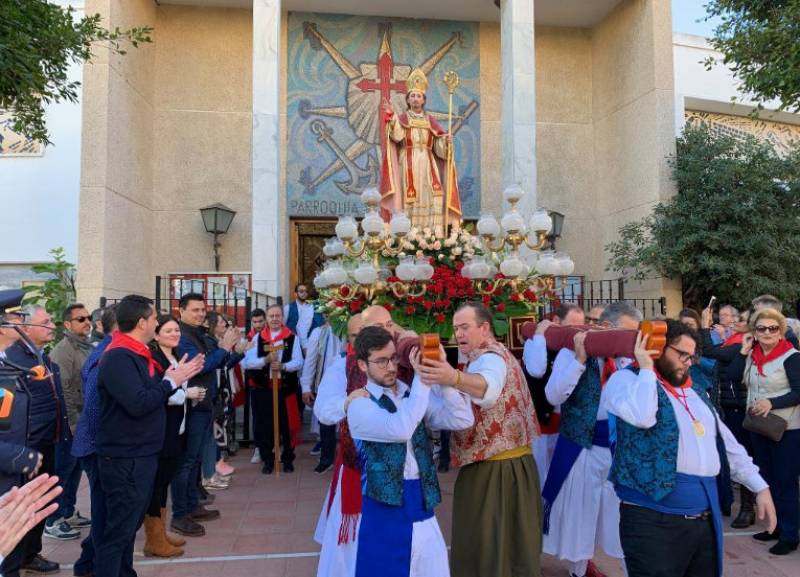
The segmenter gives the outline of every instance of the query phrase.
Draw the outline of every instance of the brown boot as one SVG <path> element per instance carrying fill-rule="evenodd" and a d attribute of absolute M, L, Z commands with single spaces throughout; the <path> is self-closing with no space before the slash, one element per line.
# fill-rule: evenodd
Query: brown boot
<path fill-rule="evenodd" d="M 180 548 L 172 546 L 165 538 L 165 530 L 160 517 L 145 516 L 144 524 L 146 533 L 146 541 L 143 550 L 145 556 L 152 556 L 169 558 L 183 555 L 184 551 Z"/>
<path fill-rule="evenodd" d="M 165 537 L 167 541 L 171 545 L 175 547 L 181 547 L 186 544 L 186 540 L 175 534 L 166 531 L 166 509 L 161 507 L 161 522 L 165 529 Z"/>

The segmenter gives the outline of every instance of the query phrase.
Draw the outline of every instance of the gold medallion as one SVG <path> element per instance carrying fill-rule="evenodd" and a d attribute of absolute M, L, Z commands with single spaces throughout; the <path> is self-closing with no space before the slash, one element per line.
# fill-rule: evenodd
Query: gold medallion
<path fill-rule="evenodd" d="M 705 428 L 701 421 L 694 419 L 692 425 L 695 433 L 698 437 L 702 437 L 705 436 Z"/>

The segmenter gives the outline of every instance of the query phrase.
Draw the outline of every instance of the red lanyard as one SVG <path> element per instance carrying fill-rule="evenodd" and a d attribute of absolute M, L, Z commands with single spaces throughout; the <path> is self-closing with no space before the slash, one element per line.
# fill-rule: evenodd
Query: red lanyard
<path fill-rule="evenodd" d="M 686 387 L 679 387 L 682 393 L 678 394 L 678 389 L 664 380 L 661 375 L 657 373 L 658 380 L 663 387 L 682 405 L 691 418 L 693 422 L 697 420 L 689 407 L 687 396 L 685 389 L 691 387 L 691 380 L 687 381 Z"/>

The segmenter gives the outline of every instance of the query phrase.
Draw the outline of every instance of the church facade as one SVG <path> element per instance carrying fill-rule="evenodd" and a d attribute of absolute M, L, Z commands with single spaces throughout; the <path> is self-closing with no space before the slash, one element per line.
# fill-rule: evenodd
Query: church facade
<path fill-rule="evenodd" d="M 116 57 L 98 48 L 95 59 L 84 67 L 78 293 L 86 303 L 131 292 L 152 293 L 154 275 L 213 269 L 211 238 L 204 230 L 198 209 L 219 202 L 237 211 L 229 232 L 221 238 L 221 270 L 251 273 L 252 289 L 271 295 L 287 295 L 296 280 L 309 280 L 321 245 L 340 215 L 364 213 L 358 195 L 377 178 L 382 141 L 376 124 L 381 101 L 403 104 L 402 82 L 413 68 L 425 68 L 430 85 L 425 109 L 446 126 L 449 95 L 442 77 L 452 69 L 462 81 L 454 94 L 455 155 L 464 219 L 475 219 L 483 212 L 502 213 L 502 191 L 508 184 L 519 183 L 527 194 L 521 208 L 545 207 L 565 214 L 565 227 L 556 245 L 575 259 L 577 273 L 590 280 L 619 276 L 606 270 L 605 244 L 614 239 L 620 226 L 647 214 L 655 203 L 674 194 L 667 159 L 674 151 L 676 124 L 670 2 L 657 0 L 479 0 L 430 2 L 374 0 L 86 0 L 86 12 L 101 12 L 109 27 L 152 26 L 154 42 Z M 670 313 L 680 306 L 679 286 L 659 279 L 626 291 L 626 297 L 667 296 Z"/>

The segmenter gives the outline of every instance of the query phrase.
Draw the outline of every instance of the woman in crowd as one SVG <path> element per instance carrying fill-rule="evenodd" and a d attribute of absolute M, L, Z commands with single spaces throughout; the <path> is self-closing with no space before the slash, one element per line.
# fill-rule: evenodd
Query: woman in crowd
<path fill-rule="evenodd" d="M 752 424 L 746 419 L 744 425 L 750 431 L 755 463 L 759 466 L 761 474 L 769 485 L 775 502 L 779 525 L 774 533 L 762 532 L 753 536 L 758 541 L 779 541 L 768 550 L 774 555 L 785 555 L 797 549 L 800 538 L 798 527 L 800 512 L 800 492 L 797 487 L 800 476 L 800 400 L 800 353 L 785 338 L 787 323 L 785 317 L 774 309 L 766 308 L 753 312 L 748 323 L 753 334 L 744 337 L 736 368 L 748 390 L 747 404 Z M 755 431 L 767 416 L 775 422 L 774 416 L 781 417 L 780 428 L 786 427 L 778 441 L 773 440 L 765 428 Z"/>
<path fill-rule="evenodd" d="M 736 367 L 740 354 L 744 335 L 750 332 L 748 322 L 750 311 L 745 311 L 734 320 L 732 333 L 716 347 L 711 342 L 712 316 L 710 309 L 705 309 L 702 316 L 701 328 L 704 338 L 703 356 L 716 360 L 716 389 L 723 420 L 738 441 L 746 450 L 749 455 L 753 456 L 750 432 L 744 429 L 742 425 L 747 409 L 747 386 L 742 382 L 741 367 Z M 746 528 L 755 524 L 755 496 L 744 485 L 740 485 L 740 509 L 737 516 L 731 524 L 731 528 Z"/>
<path fill-rule="evenodd" d="M 153 492 L 144 522 L 146 534 L 144 549 L 145 556 L 173 557 L 183 555 L 184 539 L 166 532 L 165 517 L 168 487 L 177 468 L 185 443 L 184 432 L 187 400 L 202 400 L 206 391 L 200 387 L 187 387 L 185 383 L 183 388 L 178 388 L 168 400 L 164 444 L 160 454 Z M 171 366 L 177 366 L 178 362 L 173 351 L 180 342 L 180 326 L 174 318 L 168 315 L 160 315 L 157 320 L 156 337 L 151 346 L 151 351 L 159 372 L 164 372 Z"/>
<path fill-rule="evenodd" d="M 693 382 L 700 385 L 708 391 L 715 405 L 718 406 L 715 383 L 715 361 L 703 355 L 698 361 L 691 366 L 689 371 Z M 697 344 L 697 351 L 703 351 L 705 342 L 708 342 L 709 335 L 701 333 L 701 318 L 697 311 L 690 308 L 685 308 L 679 313 L 678 320 L 696 332 L 700 340 Z"/>
<path fill-rule="evenodd" d="M 243 356 L 240 351 L 241 346 L 237 345 L 226 367 L 217 371 L 217 394 L 212 400 L 214 417 L 212 433 L 202 459 L 203 487 L 208 490 L 223 490 L 228 488 L 231 476 L 235 470 L 223 460 L 221 449 L 227 445 L 226 430 L 226 422 L 228 415 L 227 408 L 232 398 L 228 371 L 242 360 Z M 216 348 L 217 344 L 231 328 L 229 321 L 221 314 L 216 311 L 209 311 L 207 315 L 208 333 L 211 348 Z"/>

